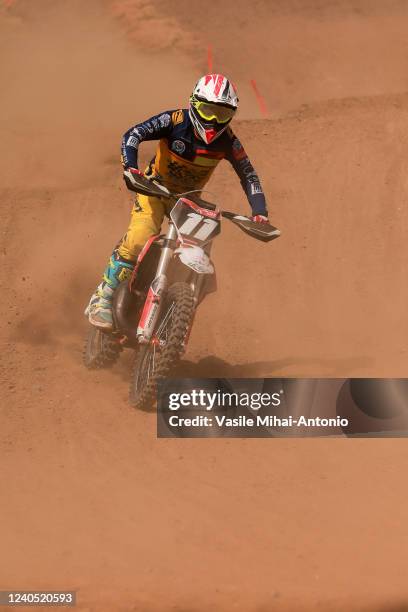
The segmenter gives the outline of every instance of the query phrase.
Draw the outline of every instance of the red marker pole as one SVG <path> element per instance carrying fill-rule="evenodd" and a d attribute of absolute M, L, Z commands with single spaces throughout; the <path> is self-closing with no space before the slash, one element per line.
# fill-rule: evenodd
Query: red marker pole
<path fill-rule="evenodd" d="M 268 112 L 265 101 L 263 97 L 260 93 L 258 89 L 256 81 L 253 78 L 250 82 L 256 97 L 260 110 L 261 113 L 263 117 L 267 117 L 268 116 Z"/>
<path fill-rule="evenodd" d="M 210 75 L 213 71 L 213 59 L 212 46 L 210 45 L 208 45 L 207 52 L 207 56 L 208 72 Z"/>

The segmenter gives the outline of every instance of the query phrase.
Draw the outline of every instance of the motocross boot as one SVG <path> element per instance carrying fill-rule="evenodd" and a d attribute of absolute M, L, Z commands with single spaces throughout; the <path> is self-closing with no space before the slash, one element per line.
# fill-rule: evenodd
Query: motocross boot
<path fill-rule="evenodd" d="M 104 272 L 103 279 L 92 296 L 88 305 L 85 311 L 85 315 L 88 316 L 89 322 L 93 325 L 108 331 L 113 328 L 112 305 L 113 295 L 120 282 L 130 277 L 134 267 L 134 263 L 122 258 L 115 249 Z"/>

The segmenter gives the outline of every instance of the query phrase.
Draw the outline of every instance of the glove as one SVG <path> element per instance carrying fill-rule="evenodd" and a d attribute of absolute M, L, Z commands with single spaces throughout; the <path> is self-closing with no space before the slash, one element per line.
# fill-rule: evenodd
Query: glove
<path fill-rule="evenodd" d="M 128 167 L 130 168 L 125 168 L 123 176 L 127 187 L 131 190 L 134 190 L 135 187 L 137 183 L 136 184 L 135 178 L 142 176 L 144 176 L 143 172 L 136 168 Z"/>
<path fill-rule="evenodd" d="M 250 218 L 251 220 L 252 221 L 256 223 L 265 224 L 269 223 L 268 217 L 264 215 L 258 215 L 260 214 L 256 215 L 255 215 Z"/>

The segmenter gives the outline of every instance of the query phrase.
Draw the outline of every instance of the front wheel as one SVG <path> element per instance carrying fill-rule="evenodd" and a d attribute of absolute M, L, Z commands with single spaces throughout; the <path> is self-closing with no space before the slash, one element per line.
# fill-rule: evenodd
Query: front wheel
<path fill-rule="evenodd" d="M 132 372 L 129 398 L 131 405 L 137 408 L 147 410 L 152 408 L 158 379 L 166 377 L 173 369 L 181 356 L 192 320 L 194 311 L 194 302 L 191 288 L 187 283 L 177 282 L 169 288 L 156 330 L 149 344 L 142 345 L 136 355 Z"/>

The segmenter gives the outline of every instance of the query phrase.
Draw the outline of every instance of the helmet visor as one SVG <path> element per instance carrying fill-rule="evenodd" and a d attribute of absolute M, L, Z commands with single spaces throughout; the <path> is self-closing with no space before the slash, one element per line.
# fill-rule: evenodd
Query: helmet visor
<path fill-rule="evenodd" d="M 207 102 L 197 100 L 193 100 L 192 104 L 196 110 L 200 117 L 206 121 L 215 121 L 218 123 L 226 123 L 231 120 L 235 113 L 235 109 Z"/>

